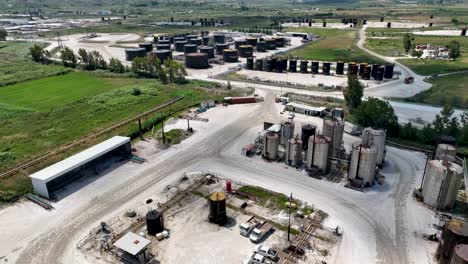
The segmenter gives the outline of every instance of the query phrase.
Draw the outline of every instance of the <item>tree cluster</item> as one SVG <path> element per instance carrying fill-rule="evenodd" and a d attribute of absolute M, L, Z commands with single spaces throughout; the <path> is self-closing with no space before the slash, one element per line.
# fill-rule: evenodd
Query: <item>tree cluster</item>
<path fill-rule="evenodd" d="M 362 102 L 362 98 L 364 93 L 364 88 L 357 77 L 358 76 L 352 75 L 348 75 L 348 85 L 343 92 L 345 100 L 345 103 L 348 109 L 352 112 L 360 106 Z"/>
<path fill-rule="evenodd" d="M 7 31 L 3 28 L 0 27 L 0 41 L 6 41 L 6 39 L 8 35 Z"/>
<path fill-rule="evenodd" d="M 82 48 L 77 51 L 79 52 L 78 53 L 79 59 L 85 70 L 93 71 L 99 69 L 106 70 L 108 69 L 108 65 L 106 61 L 98 51 L 89 51 L 89 52 Z"/>
<path fill-rule="evenodd" d="M 61 50 L 60 55 L 60 57 L 64 66 L 67 67 L 76 68 L 78 61 L 77 57 L 71 49 L 67 47 L 65 47 Z"/>
<path fill-rule="evenodd" d="M 159 79 L 163 83 L 185 83 L 186 81 L 185 77 L 187 73 L 184 66 L 168 58 L 163 64 L 158 58 L 151 56 L 147 56 L 145 57 L 138 57 L 133 60 L 131 70 L 136 74 L 143 77 L 151 78 L 155 78 Z"/>
<path fill-rule="evenodd" d="M 29 56 L 30 54 L 33 61 L 42 63 L 46 64 L 50 62 L 50 55 L 49 51 L 45 50 L 42 46 L 35 44 L 33 46 L 29 48 Z"/>

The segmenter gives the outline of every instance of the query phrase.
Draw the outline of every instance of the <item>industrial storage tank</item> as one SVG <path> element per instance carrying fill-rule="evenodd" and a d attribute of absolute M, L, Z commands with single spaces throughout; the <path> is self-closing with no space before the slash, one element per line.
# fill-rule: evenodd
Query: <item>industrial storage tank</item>
<path fill-rule="evenodd" d="M 379 165 L 383 164 L 385 156 L 385 148 L 386 134 L 385 130 L 377 130 L 370 128 L 365 128 L 362 133 L 362 143 L 366 145 L 373 146 L 377 149 L 377 164 Z"/>
<path fill-rule="evenodd" d="M 369 66 L 368 65 L 368 63 L 360 63 L 359 66 L 359 76 L 363 77 L 361 76 L 363 76 L 365 67 Z"/>
<path fill-rule="evenodd" d="M 375 172 L 377 164 L 376 161 L 376 156 L 377 151 L 375 147 L 371 147 L 363 144 L 359 141 L 352 144 L 351 156 L 351 160 L 349 165 L 348 176 L 349 180 L 353 181 L 357 185 L 364 186 L 372 184 L 375 178 Z"/>
<path fill-rule="evenodd" d="M 297 72 L 297 60 L 289 60 L 289 71 L 292 72 Z"/>
<path fill-rule="evenodd" d="M 359 68 L 357 64 L 355 63 L 349 63 L 348 66 L 348 74 L 353 75 L 358 75 Z"/>
<path fill-rule="evenodd" d="M 272 58 L 267 58 L 269 59 L 266 59 L 264 63 L 264 67 L 263 70 L 269 72 L 271 72 L 273 69 L 273 62 Z"/>
<path fill-rule="evenodd" d="M 209 43 L 210 37 L 208 36 L 203 36 L 202 38 L 202 42 L 204 46 L 207 46 Z"/>
<path fill-rule="evenodd" d="M 267 39 L 265 40 L 266 44 L 266 50 L 275 50 L 277 46 L 276 45 L 276 40 L 272 39 Z"/>
<path fill-rule="evenodd" d="M 301 165 L 302 161 L 302 153 L 303 149 L 302 144 L 303 144 L 302 140 L 295 138 L 290 138 L 287 143 L 286 148 L 286 150 L 285 163 L 291 166 L 297 166 Z"/>
<path fill-rule="evenodd" d="M 209 66 L 208 54 L 204 53 L 190 53 L 185 55 L 185 63 L 187 68 L 197 69 L 201 69 L 208 68 Z"/>
<path fill-rule="evenodd" d="M 218 43 L 225 43 L 225 35 L 223 34 L 214 34 L 213 37 L 215 42 Z"/>
<path fill-rule="evenodd" d="M 262 59 L 257 59 L 255 64 L 256 64 L 255 68 L 257 69 L 255 70 L 262 71 L 263 71 L 264 65 L 264 60 Z"/>
<path fill-rule="evenodd" d="M 248 57 L 246 60 L 246 68 L 249 70 L 253 70 L 254 68 L 254 58 L 252 57 Z"/>
<path fill-rule="evenodd" d="M 226 49 L 224 50 L 223 51 L 223 60 L 226 62 L 237 62 L 238 60 L 238 52 L 239 51 L 230 49 Z"/>
<path fill-rule="evenodd" d="M 280 141 L 280 138 L 278 134 L 273 132 L 269 132 L 264 135 L 264 140 L 263 157 L 270 160 L 276 160 L 278 157 L 278 149 Z"/>
<path fill-rule="evenodd" d="M 283 145 L 286 145 L 290 138 L 291 139 L 294 135 L 294 123 L 292 122 L 286 122 L 282 124 L 281 131 L 281 139 L 280 143 Z"/>
<path fill-rule="evenodd" d="M 422 190 L 423 202 L 427 205 L 438 210 L 441 210 L 453 208 L 455 203 L 463 172 L 462 167 L 450 161 L 435 160 L 431 160 L 427 162 L 427 167 L 425 172 L 423 186 Z"/>
<path fill-rule="evenodd" d="M 175 51 L 180 52 L 184 52 L 184 46 L 188 44 L 189 43 L 185 40 L 183 41 L 175 41 L 174 43 L 174 47 Z"/>
<path fill-rule="evenodd" d="M 394 72 L 394 65 L 390 64 L 386 64 L 388 65 L 385 65 L 384 76 L 384 78 L 389 79 L 393 78 Z"/>
<path fill-rule="evenodd" d="M 145 57 L 147 52 L 145 48 L 127 48 L 126 50 L 125 48 L 126 60 L 129 61 L 133 61 L 134 58 L 139 57 Z"/>
<path fill-rule="evenodd" d="M 198 38 L 194 38 L 190 39 L 190 44 L 193 44 L 199 46 L 203 45 L 203 39 L 200 37 L 196 37 Z"/>
<path fill-rule="evenodd" d="M 146 218 L 147 230 L 148 234 L 151 235 L 155 236 L 155 235 L 164 231 L 164 221 L 163 216 L 160 212 L 155 210 L 151 210 L 146 214 Z"/>
<path fill-rule="evenodd" d="M 376 79 L 377 73 L 377 69 L 382 65 L 377 64 L 373 64 L 375 65 L 372 65 L 371 73 L 371 77 L 375 79 Z"/>
<path fill-rule="evenodd" d="M 235 49 L 239 50 L 240 46 L 242 46 L 247 45 L 247 41 L 244 39 L 240 40 L 235 40 L 234 45 L 235 43 Z"/>
<path fill-rule="evenodd" d="M 363 76 L 361 77 L 365 80 L 370 80 L 371 74 L 371 65 L 370 67 L 369 65 L 365 67 Z"/>
<path fill-rule="evenodd" d="M 223 55 L 223 52 L 225 49 L 229 49 L 229 44 L 227 43 L 219 43 L 215 45 L 216 54 L 221 55 Z"/>
<path fill-rule="evenodd" d="M 341 75 L 345 74 L 344 73 L 344 62 L 342 61 L 338 61 L 336 67 L 336 74 Z"/>
<path fill-rule="evenodd" d="M 182 41 L 186 41 L 186 37 L 178 36 L 180 37 L 175 37 L 174 39 L 174 43 L 177 42 Z"/>
<path fill-rule="evenodd" d="M 246 37 L 247 44 L 252 46 L 256 46 L 258 41 L 259 40 L 255 37 L 248 37 L 247 39 Z"/>
<path fill-rule="evenodd" d="M 341 154 L 341 150 L 343 138 L 344 128 L 344 122 L 339 120 L 324 120 L 323 123 L 322 133 L 323 135 L 331 138 L 332 149 L 331 152 L 332 157 L 337 157 Z"/>
<path fill-rule="evenodd" d="M 326 173 L 328 170 L 329 160 L 329 156 L 330 138 L 320 135 L 314 135 L 308 138 L 308 147 L 306 157 L 306 165 L 308 169 L 313 167 L 317 167 L 321 169 L 322 173 Z"/>
<path fill-rule="evenodd" d="M 226 209 L 226 201 L 225 194 L 222 192 L 214 192 L 209 196 L 209 200 L 210 208 L 209 215 L 208 217 L 210 222 L 222 225 L 226 224 L 227 220 Z"/>
<path fill-rule="evenodd" d="M 450 264 L 468 264 L 468 244 L 461 244 L 456 246 L 455 246 L 451 261 L 450 260 Z"/>
<path fill-rule="evenodd" d="M 199 48 L 200 53 L 205 53 L 207 54 L 209 59 L 214 58 L 214 48 L 212 47 L 207 46 L 203 46 Z"/>
<path fill-rule="evenodd" d="M 139 46 L 140 48 L 144 48 L 147 52 L 151 52 L 153 49 L 153 44 L 149 42 L 145 43 L 140 43 Z"/>
<path fill-rule="evenodd" d="M 315 126 L 311 124 L 304 124 L 302 125 L 301 134 L 301 139 L 304 143 L 308 142 L 309 138 L 314 135 L 316 134 L 316 126 Z M 304 149 L 305 149 L 309 146 L 306 144 L 304 144 Z"/>
<path fill-rule="evenodd" d="M 171 49 L 171 45 L 169 44 L 158 44 L 154 47 L 156 47 L 156 50 L 169 50 Z"/>
<path fill-rule="evenodd" d="M 385 67 L 383 66 L 379 66 L 376 71 L 375 79 L 379 81 L 382 81 L 384 77 L 384 75 Z"/>
<path fill-rule="evenodd" d="M 312 74 L 318 74 L 319 72 L 319 62 L 317 61 L 312 61 L 312 65 L 311 68 Z"/>
<path fill-rule="evenodd" d="M 170 45 L 171 44 L 169 39 L 160 39 L 157 44 L 166 45 Z"/>
<path fill-rule="evenodd" d="M 281 73 L 287 70 L 287 59 L 283 58 L 278 58 L 276 64 L 276 72 Z"/>
<path fill-rule="evenodd" d="M 442 263 L 446 263 L 452 259 L 455 249 L 456 245 L 461 244 L 468 244 L 468 223 L 460 219 L 453 218 L 444 225 L 439 246 L 437 250 L 437 257 Z"/>
<path fill-rule="evenodd" d="M 274 39 L 276 43 L 276 47 L 284 47 L 285 45 L 285 41 L 284 37 L 273 37 L 273 41 Z"/>
<path fill-rule="evenodd" d="M 256 47 L 256 51 L 259 52 L 266 52 L 266 42 L 264 41 L 258 41 Z"/>
<path fill-rule="evenodd" d="M 303 73 L 307 73 L 308 71 L 308 61 L 304 60 L 303 59 L 300 63 L 300 72 Z"/>
<path fill-rule="evenodd" d="M 200 36 L 193 34 L 189 35 L 186 36 L 186 37 L 189 42 L 190 42 L 191 39 L 196 39 Z"/>
<path fill-rule="evenodd" d="M 453 145 L 445 144 L 438 144 L 434 158 L 436 160 L 447 160 L 452 161 L 455 159 L 456 155 L 456 149 Z"/>
<path fill-rule="evenodd" d="M 240 45 L 238 49 L 239 53 L 239 57 L 245 58 L 253 56 L 253 46 L 249 45 Z"/>
<path fill-rule="evenodd" d="M 324 62 L 323 65 L 322 71 L 324 75 L 328 75 L 330 74 L 331 64 L 330 62 Z"/>
<path fill-rule="evenodd" d="M 184 47 L 184 54 L 197 53 L 198 48 L 197 45 L 193 44 L 186 44 Z"/>
<path fill-rule="evenodd" d="M 165 60 L 173 58 L 172 57 L 172 51 L 168 50 L 156 50 L 149 53 L 150 56 L 153 56 L 157 58 L 163 63 Z"/>

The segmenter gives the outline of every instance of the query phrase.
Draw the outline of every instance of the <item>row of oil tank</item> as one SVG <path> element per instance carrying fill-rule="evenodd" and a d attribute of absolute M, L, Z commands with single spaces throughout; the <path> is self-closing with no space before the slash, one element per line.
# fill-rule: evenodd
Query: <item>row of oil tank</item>
<path fill-rule="evenodd" d="M 330 75 L 332 67 L 332 62 L 326 62 L 314 61 L 291 59 L 277 57 L 279 58 L 274 57 L 263 59 L 256 59 L 252 57 L 247 58 L 246 69 L 272 72 L 273 71 L 281 73 L 288 71 L 291 72 L 297 72 L 306 73 Z M 390 79 L 394 76 L 394 64 L 381 65 L 377 64 L 371 65 L 367 63 L 361 63 L 359 64 L 350 62 L 347 66 L 347 73 L 353 75 L 357 75 L 367 80 L 371 79 L 371 77 L 377 80 Z M 335 74 L 340 75 L 345 75 L 345 62 L 339 61 L 334 64 L 335 70 Z"/>
<path fill-rule="evenodd" d="M 453 145 L 445 144 L 438 144 L 433 160 L 428 160 L 426 166 L 423 178 L 422 188 L 421 192 L 423 203 L 437 210 L 444 210 L 453 208 L 455 204 L 456 199 L 463 175 L 463 168 L 455 162 L 456 160 L 456 149 Z"/>

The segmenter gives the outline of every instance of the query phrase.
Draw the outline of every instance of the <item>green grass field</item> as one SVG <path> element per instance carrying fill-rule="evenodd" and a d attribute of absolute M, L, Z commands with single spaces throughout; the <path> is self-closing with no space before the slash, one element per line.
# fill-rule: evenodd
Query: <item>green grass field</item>
<path fill-rule="evenodd" d="M 29 48 L 35 44 L 31 42 L 0 42 L 0 86 L 18 83 L 23 81 L 46 77 L 65 73 L 70 71 L 70 70 L 58 65 L 44 65 L 37 63 L 32 63 L 28 55 Z"/>
<path fill-rule="evenodd" d="M 414 38 L 414 43 L 421 44 L 430 44 L 434 45 L 445 46 L 452 40 L 456 40 L 460 42 L 462 56 L 455 61 L 443 60 L 413 59 L 401 59 L 398 61 L 409 67 L 417 73 L 423 75 L 437 74 L 468 70 L 468 38 L 464 37 L 452 37 L 424 36 L 411 34 L 411 37 Z M 370 28 L 367 32 L 366 47 L 385 56 L 404 56 L 405 52 L 403 48 L 403 35 L 405 31 L 404 29 L 385 29 L 380 32 L 381 29 L 374 29 Z M 376 38 L 371 37 L 386 37 L 386 39 Z"/>
<path fill-rule="evenodd" d="M 441 76 L 443 77 L 430 78 L 428 81 L 434 85 L 428 90 L 420 93 L 410 98 L 407 98 L 406 101 L 413 102 L 428 104 L 438 106 L 442 106 L 445 104 L 449 104 L 457 108 L 468 109 L 468 91 L 467 87 L 468 79 L 468 74 L 453 74 L 455 75 Z"/>
<path fill-rule="evenodd" d="M 360 49 L 356 45 L 357 40 L 356 38 L 357 30 L 326 29 L 302 28 L 288 28 L 284 31 L 299 31 L 313 33 L 322 37 L 322 39 L 308 44 L 298 49 L 291 51 L 285 54 L 310 60 L 329 61 L 361 62 L 376 63 L 383 63 L 381 60 L 370 55 Z"/>

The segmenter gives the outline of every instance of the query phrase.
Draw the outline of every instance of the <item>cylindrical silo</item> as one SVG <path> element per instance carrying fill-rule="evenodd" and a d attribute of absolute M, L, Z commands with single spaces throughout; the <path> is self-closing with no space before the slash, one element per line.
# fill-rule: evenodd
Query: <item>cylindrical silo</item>
<path fill-rule="evenodd" d="M 312 61 L 312 65 L 311 68 L 312 74 L 318 74 L 319 72 L 319 62 L 317 61 Z"/>
<path fill-rule="evenodd" d="M 141 48 L 146 48 L 144 49 L 148 52 L 151 52 L 153 49 L 153 44 L 149 42 L 147 43 L 140 43 L 139 46 Z"/>
<path fill-rule="evenodd" d="M 294 135 L 294 123 L 292 122 L 286 122 L 282 124 L 281 133 L 281 141 L 280 141 L 282 145 L 286 145 L 290 138 L 291 139 Z"/>
<path fill-rule="evenodd" d="M 254 68 L 254 58 L 252 57 L 248 57 L 246 60 L 246 69 L 251 70 L 255 69 Z"/>
<path fill-rule="evenodd" d="M 328 171 L 329 159 L 329 154 L 330 138 L 320 135 L 312 135 L 308 140 L 308 147 L 306 157 L 306 164 L 307 168 L 317 167 L 322 170 L 322 173 L 326 173 Z"/>
<path fill-rule="evenodd" d="M 266 44 L 266 50 L 275 50 L 277 46 L 276 45 L 276 40 L 272 39 L 267 39 L 265 40 Z"/>
<path fill-rule="evenodd" d="M 164 221 L 162 213 L 159 212 L 155 210 L 154 210 L 147 212 L 146 217 L 147 231 L 149 235 L 151 235 L 155 236 L 155 235 L 164 231 Z"/>
<path fill-rule="evenodd" d="M 301 59 L 300 66 L 300 72 L 303 73 L 307 73 L 308 71 L 308 61 L 302 60 Z"/>
<path fill-rule="evenodd" d="M 253 55 L 253 46 L 249 45 L 240 45 L 238 49 L 239 53 L 239 57 L 245 58 L 254 56 Z"/>
<path fill-rule="evenodd" d="M 452 161 L 455 159 L 456 153 L 456 149 L 453 145 L 445 144 L 438 144 L 434 158 L 436 160 L 447 160 Z"/>
<path fill-rule="evenodd" d="M 338 157 L 341 153 L 343 137 L 344 129 L 344 122 L 343 122 L 339 120 L 324 120 L 323 123 L 322 133 L 323 135 L 331 138 L 332 149 L 331 152 L 332 157 Z"/>
<path fill-rule="evenodd" d="M 126 60 L 129 61 L 133 61 L 134 58 L 141 57 L 145 57 L 147 52 L 145 48 L 127 48 L 126 50 L 125 48 Z"/>
<path fill-rule="evenodd" d="M 160 39 L 157 44 L 166 45 L 170 45 L 170 43 L 171 45 L 170 40 L 166 39 Z"/>
<path fill-rule="evenodd" d="M 214 34 L 213 37 L 215 42 L 218 43 L 225 43 L 225 35 L 223 34 Z"/>
<path fill-rule="evenodd" d="M 366 145 L 373 146 L 377 149 L 377 164 L 379 165 L 383 164 L 385 156 L 385 148 L 386 134 L 385 130 L 377 130 L 370 128 L 365 128 L 362 133 L 362 143 Z"/>
<path fill-rule="evenodd" d="M 185 40 L 183 41 L 175 41 L 174 43 L 174 47 L 175 51 L 180 52 L 184 52 L 184 46 L 188 44 L 189 43 Z"/>
<path fill-rule="evenodd" d="M 259 52 L 266 52 L 266 42 L 264 41 L 258 41 L 256 47 L 256 51 Z"/>
<path fill-rule="evenodd" d="M 316 134 L 316 126 L 315 126 L 311 124 L 304 124 L 302 125 L 301 134 L 301 138 L 302 142 L 306 143 L 310 137 Z M 304 149 L 306 149 L 308 147 L 307 144 L 304 144 Z"/>
<path fill-rule="evenodd" d="M 280 139 L 279 135 L 273 132 L 269 132 L 264 135 L 264 140 L 263 157 L 270 160 L 276 160 L 278 157 L 278 150 Z"/>
<path fill-rule="evenodd" d="M 163 64 L 165 60 L 172 58 L 172 51 L 168 50 L 156 50 L 149 53 L 150 56 L 153 56 L 157 58 L 158 58 Z"/>
<path fill-rule="evenodd" d="M 210 206 L 209 217 L 208 217 L 210 222 L 222 225 L 226 224 L 227 221 L 226 202 L 225 194 L 222 192 L 214 192 L 210 195 L 209 200 Z"/>
<path fill-rule="evenodd" d="M 365 67 L 369 66 L 368 65 L 368 63 L 360 63 L 359 66 L 359 73 L 358 75 L 362 77 L 363 76 Z"/>
<path fill-rule="evenodd" d="M 205 53 L 207 54 L 209 59 L 214 58 L 214 48 L 209 46 L 203 46 L 199 48 L 200 53 Z"/>
<path fill-rule="evenodd" d="M 383 66 L 379 66 L 376 71 L 376 73 L 375 80 L 380 81 L 382 81 L 384 77 L 384 75 L 385 67 Z"/>
<path fill-rule="evenodd" d="M 358 72 L 359 68 L 357 64 L 353 62 L 349 63 L 348 64 L 348 74 L 353 75 L 358 75 Z"/>
<path fill-rule="evenodd" d="M 463 170 L 460 166 L 450 161 L 434 160 L 428 161 L 423 184 L 422 193 L 424 205 L 425 204 L 438 210 L 451 209 L 455 203 L 462 176 Z"/>
<path fill-rule="evenodd" d="M 291 166 L 297 166 L 301 165 L 302 161 L 302 150 L 303 152 L 302 143 L 303 145 L 302 140 L 295 138 L 290 138 L 287 143 L 286 148 L 285 163 Z"/>
<path fill-rule="evenodd" d="M 190 39 L 190 44 L 195 44 L 193 45 L 199 46 L 203 45 L 203 39 L 200 37 L 196 38 Z"/>
<path fill-rule="evenodd" d="M 331 63 L 329 62 L 324 62 L 323 64 L 322 71 L 324 75 L 330 75 Z"/>
<path fill-rule="evenodd" d="M 375 79 L 376 79 L 378 68 L 382 65 L 377 64 L 373 64 L 375 65 L 372 65 L 371 73 L 371 77 Z"/>
<path fill-rule="evenodd" d="M 274 39 L 276 43 L 276 47 L 284 47 L 285 45 L 285 39 L 284 37 L 280 37 L 276 36 L 278 37 L 273 37 L 273 39 Z"/>
<path fill-rule="evenodd" d="M 154 47 L 156 47 L 156 50 L 169 50 L 171 49 L 171 45 L 169 44 L 158 44 Z"/>
<path fill-rule="evenodd" d="M 443 230 L 441 236 L 440 244 L 437 250 L 438 259 L 443 263 L 450 261 L 453 256 L 457 244 L 468 244 L 468 223 L 460 219 L 454 218 L 444 224 Z"/>
<path fill-rule="evenodd" d="M 394 72 L 394 65 L 392 64 L 387 64 L 386 66 L 385 64 L 384 77 L 385 79 L 389 79 L 393 78 Z"/>
<path fill-rule="evenodd" d="M 365 80 L 370 80 L 371 74 L 371 66 L 367 65 L 369 66 L 367 66 L 364 68 L 364 72 L 362 78 Z"/>
<path fill-rule="evenodd" d="M 255 65 L 256 70 L 261 71 L 263 71 L 264 65 L 264 60 L 262 59 L 257 59 L 255 63 L 256 67 Z"/>
<path fill-rule="evenodd" d="M 204 53 L 190 53 L 185 55 L 185 60 L 186 66 L 187 68 L 198 69 L 204 69 L 209 67 L 209 65 L 208 54 Z"/>
<path fill-rule="evenodd" d="M 375 148 L 363 144 L 359 141 L 354 143 L 352 147 L 351 154 L 351 160 L 349 164 L 348 178 L 352 181 L 361 185 L 371 185 L 375 179 L 376 161 L 376 152 L 377 152 Z"/>
<path fill-rule="evenodd" d="M 203 36 L 202 39 L 203 45 L 206 46 L 209 44 L 209 40 L 210 40 L 209 36 Z"/>
<path fill-rule="evenodd" d="M 289 71 L 292 72 L 297 72 L 297 60 L 293 59 L 292 59 L 290 60 L 289 61 Z"/>
<path fill-rule="evenodd" d="M 468 264 L 468 244 L 460 244 L 460 245 L 455 246 L 454 251 L 452 255 L 452 260 L 451 258 L 450 264 Z M 468 243 L 468 241 L 466 242 L 467 243 Z"/>
<path fill-rule="evenodd" d="M 239 51 L 230 49 L 226 49 L 224 50 L 223 51 L 223 60 L 226 62 L 237 62 L 238 60 L 238 52 Z"/>
<path fill-rule="evenodd" d="M 197 45 L 193 44 L 188 44 L 184 45 L 184 54 L 197 53 L 197 49 L 198 49 Z"/>
<path fill-rule="evenodd" d="M 248 37 L 247 39 L 246 37 L 247 44 L 255 47 L 257 45 L 258 39 L 255 37 Z"/>
<path fill-rule="evenodd" d="M 223 55 L 223 52 L 225 49 L 229 49 L 229 44 L 227 43 L 219 43 L 215 45 L 216 54 L 221 55 Z"/>
<path fill-rule="evenodd" d="M 340 61 L 337 62 L 336 70 L 336 74 L 339 75 L 343 75 L 344 73 L 344 62 Z"/>
<path fill-rule="evenodd" d="M 247 40 L 243 39 L 238 39 L 240 40 L 235 40 L 234 45 L 235 45 L 235 49 L 239 50 L 240 46 L 248 45 L 247 44 Z"/>

